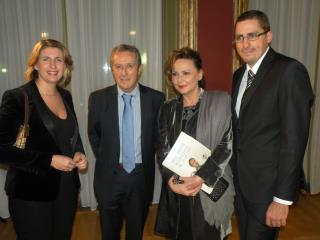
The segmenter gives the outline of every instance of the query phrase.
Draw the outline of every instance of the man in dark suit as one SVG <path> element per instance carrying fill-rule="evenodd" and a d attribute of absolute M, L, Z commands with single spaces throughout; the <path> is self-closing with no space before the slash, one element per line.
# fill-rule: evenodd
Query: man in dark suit
<path fill-rule="evenodd" d="M 310 117 L 310 110 L 313 100 L 313 95 L 308 74 L 306 68 L 296 60 L 277 53 L 269 46 L 272 40 L 272 34 L 267 16 L 263 12 L 252 10 L 244 13 L 238 17 L 235 26 L 235 48 L 245 64 L 234 73 L 233 79 L 232 108 L 233 112 L 234 148 L 233 167 L 236 192 L 236 211 L 238 219 L 241 240 L 261 240 L 276 239 L 279 227 L 285 226 L 289 208 L 295 199 L 302 170 L 302 162 L 308 137 Z"/>
<path fill-rule="evenodd" d="M 112 50 L 110 61 L 113 75 L 116 84 L 92 93 L 89 99 L 88 130 L 89 139 L 96 158 L 94 185 L 95 192 L 98 203 L 103 240 L 115 240 L 120 239 L 120 233 L 124 218 L 126 222 L 126 240 L 138 240 L 143 238 L 143 228 L 148 211 L 148 207 L 153 195 L 155 163 L 155 153 L 154 149 L 156 120 L 160 105 L 164 100 L 164 94 L 160 92 L 144 86 L 138 83 L 142 69 L 140 53 L 136 47 L 129 45 L 121 44 Z"/>

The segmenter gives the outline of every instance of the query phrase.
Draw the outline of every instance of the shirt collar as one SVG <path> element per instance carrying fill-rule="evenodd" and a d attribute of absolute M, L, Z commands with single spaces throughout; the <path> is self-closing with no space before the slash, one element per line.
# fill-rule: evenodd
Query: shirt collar
<path fill-rule="evenodd" d="M 247 63 L 246 66 L 246 71 L 252 70 L 251 71 L 255 74 L 256 74 L 265 56 L 270 48 L 269 46 L 264 53 L 254 65 L 251 69 L 250 67 Z"/>
<path fill-rule="evenodd" d="M 134 89 L 130 92 L 125 92 L 120 89 L 118 85 L 117 87 L 118 91 L 118 95 L 121 96 L 124 94 L 131 95 L 134 97 L 135 97 L 140 94 L 139 85 L 140 84 L 137 84 Z"/>

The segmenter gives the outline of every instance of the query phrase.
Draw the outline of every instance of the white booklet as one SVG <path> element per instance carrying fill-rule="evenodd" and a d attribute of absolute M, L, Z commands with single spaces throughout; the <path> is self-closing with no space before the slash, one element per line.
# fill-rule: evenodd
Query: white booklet
<path fill-rule="evenodd" d="M 179 136 L 165 159 L 161 164 L 178 175 L 184 177 L 188 176 L 192 176 L 206 161 L 211 154 L 211 150 L 195 139 L 187 134 L 182 131 Z M 203 184 L 201 189 L 207 193 L 211 193 L 213 189 L 207 185 Z"/>

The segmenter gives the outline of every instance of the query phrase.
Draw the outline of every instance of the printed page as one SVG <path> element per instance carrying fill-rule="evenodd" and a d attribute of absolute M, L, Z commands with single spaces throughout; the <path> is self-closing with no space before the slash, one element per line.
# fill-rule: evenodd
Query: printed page
<path fill-rule="evenodd" d="M 166 167 L 175 173 L 180 176 L 192 176 L 206 161 L 211 154 L 211 150 L 195 139 L 183 132 L 182 131 L 165 159 L 161 164 Z M 202 190 L 211 194 L 212 188 L 204 184 L 203 183 Z"/>

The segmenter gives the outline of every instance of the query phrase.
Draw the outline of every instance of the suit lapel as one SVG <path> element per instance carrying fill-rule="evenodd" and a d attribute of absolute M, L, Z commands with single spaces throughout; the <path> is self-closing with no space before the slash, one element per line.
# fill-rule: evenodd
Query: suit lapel
<path fill-rule="evenodd" d="M 243 75 L 245 71 L 246 67 L 244 64 L 236 73 L 233 80 L 233 84 L 232 99 L 231 106 L 233 115 L 235 118 L 236 121 L 238 119 L 235 107 L 236 107 L 237 100 L 238 96 L 239 90 L 243 76 Z"/>
<path fill-rule="evenodd" d="M 35 108 L 38 113 L 39 117 L 43 123 L 53 139 L 57 142 L 55 138 L 54 129 L 54 124 L 50 117 L 46 106 L 42 98 L 41 97 L 39 92 L 36 86 L 35 81 L 33 81 L 27 86 L 26 90 L 31 97 L 32 101 L 32 103 L 35 107 Z"/>
<path fill-rule="evenodd" d="M 74 110 L 72 106 L 72 102 L 70 102 L 65 93 L 59 87 L 58 89 L 62 97 L 63 102 L 66 109 L 67 113 L 72 120 L 73 124 L 73 135 L 71 139 L 71 144 L 73 152 L 74 152 L 78 138 L 79 134 L 79 130 L 75 114 Z"/>
<path fill-rule="evenodd" d="M 265 81 L 265 76 L 270 68 L 271 65 L 275 55 L 275 52 L 270 48 L 268 52 L 262 62 L 258 70 L 252 83 L 250 88 L 248 90 L 246 97 L 242 103 L 242 108 L 241 106 L 239 116 L 241 116 L 241 112 L 245 109 L 247 105 L 250 101 L 252 98 L 252 97 L 260 85 L 262 81 Z"/>
<path fill-rule="evenodd" d="M 45 103 L 41 97 L 37 87 L 34 80 L 29 84 L 31 85 L 26 85 L 26 90 L 32 100 L 32 104 L 34 105 L 39 117 L 51 136 L 54 140 L 57 146 L 59 146 L 59 145 L 55 136 L 54 128 L 54 124 L 50 116 L 47 108 Z M 74 111 L 72 109 L 71 103 L 68 102 L 66 98 L 65 94 L 62 90 L 58 88 L 62 98 L 67 111 L 67 112 L 72 119 L 72 120 L 75 124 L 74 125 L 73 137 L 72 135 L 71 143 L 74 151 L 76 145 L 79 133 L 79 131 Z"/>
<path fill-rule="evenodd" d="M 234 82 L 233 84 L 232 101 L 232 109 L 235 110 L 235 108 L 239 91 L 239 90 L 241 83 L 242 78 L 246 68 L 245 69 L 245 65 L 241 67 L 235 76 Z"/>
<path fill-rule="evenodd" d="M 114 136 L 116 140 L 117 142 L 118 140 L 117 146 L 120 146 L 120 138 L 119 134 L 120 132 L 119 120 L 118 115 L 119 117 L 118 108 L 118 92 L 117 87 L 118 86 L 114 85 L 111 90 L 111 94 L 110 95 L 106 95 L 106 99 L 104 99 L 105 102 L 107 107 L 104 112 L 103 112 L 101 121 L 110 121 L 110 126 L 118 126 L 114 128 Z"/>
<path fill-rule="evenodd" d="M 141 153 L 143 153 L 143 149 L 145 138 L 144 133 L 145 135 L 145 128 L 148 127 L 147 124 L 147 114 L 150 104 L 152 104 L 152 102 L 148 100 L 148 96 L 146 91 L 144 87 L 140 84 L 139 83 L 140 97 L 141 115 Z M 152 114 L 151 111 L 150 114 Z"/>

